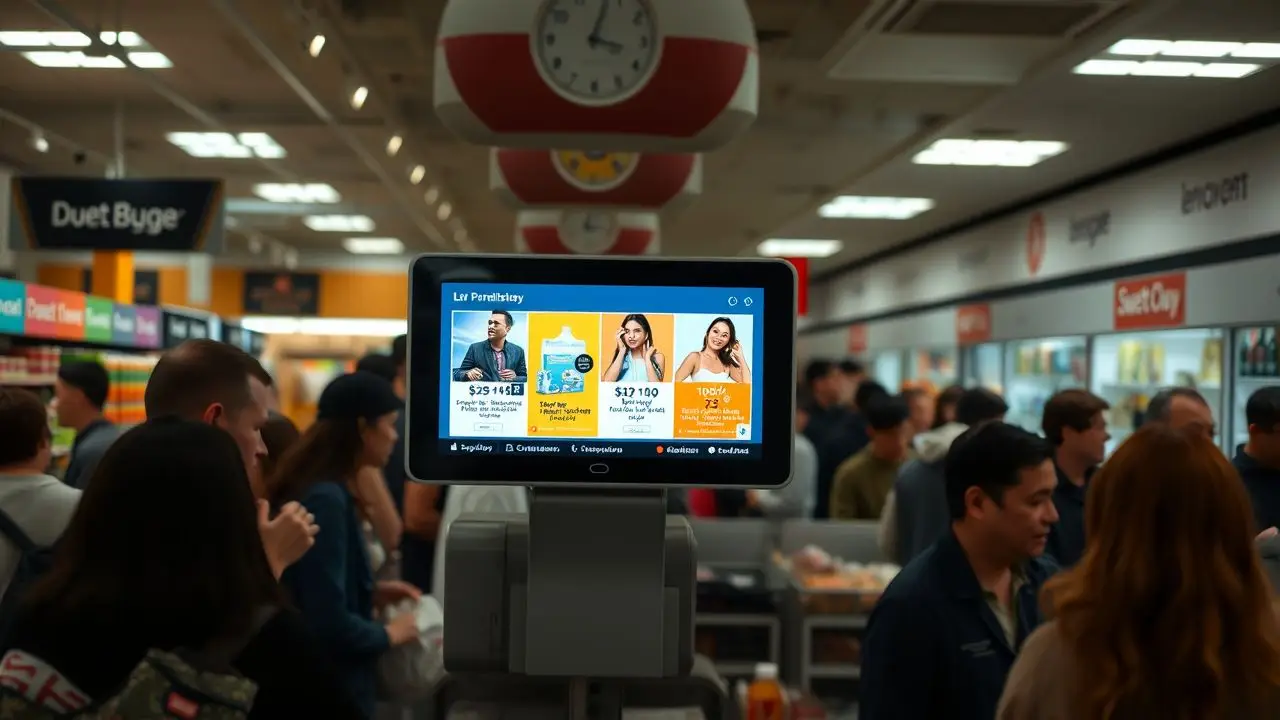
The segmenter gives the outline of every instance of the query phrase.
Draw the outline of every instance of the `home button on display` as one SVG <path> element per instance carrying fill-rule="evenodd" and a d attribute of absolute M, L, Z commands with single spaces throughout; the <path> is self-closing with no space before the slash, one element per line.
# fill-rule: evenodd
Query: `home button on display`
<path fill-rule="evenodd" d="M 608 465 L 603 463 L 597 463 L 589 466 L 589 471 L 593 474 L 607 474 L 610 469 Z"/>

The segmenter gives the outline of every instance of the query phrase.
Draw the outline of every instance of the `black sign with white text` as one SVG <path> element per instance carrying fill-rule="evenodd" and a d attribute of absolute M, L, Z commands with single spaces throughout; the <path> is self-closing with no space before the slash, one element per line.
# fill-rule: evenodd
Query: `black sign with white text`
<path fill-rule="evenodd" d="M 172 348 L 190 339 L 204 339 L 209 337 L 210 325 L 207 319 L 166 310 L 163 319 L 163 342 L 165 348 Z"/>
<path fill-rule="evenodd" d="M 61 250 L 98 250 L 200 252 L 216 253 L 222 250 L 225 213 L 222 181 L 175 179 L 123 180 L 83 178 L 21 177 L 12 179 L 11 245 L 18 249 Z"/>

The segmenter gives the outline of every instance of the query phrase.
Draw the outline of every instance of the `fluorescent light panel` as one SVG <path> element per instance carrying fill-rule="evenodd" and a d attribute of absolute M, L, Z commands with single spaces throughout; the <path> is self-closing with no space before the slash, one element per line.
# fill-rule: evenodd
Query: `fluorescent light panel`
<path fill-rule="evenodd" d="M 961 139 L 941 139 L 915 156 L 913 160 L 916 164 L 936 165 L 1003 167 L 1031 167 L 1063 152 L 1068 148 L 1067 144 L 1055 141 L 1032 141 Z"/>
<path fill-rule="evenodd" d="M 370 255 L 394 255 L 404 253 L 404 244 L 399 239 L 393 238 L 363 237 L 346 238 L 343 242 L 344 249 L 353 254 Z"/>
<path fill-rule="evenodd" d="M 375 223 L 370 217 L 361 215 L 314 215 L 303 218 L 304 225 L 313 231 L 322 232 L 340 232 L 355 233 L 372 232 L 375 228 Z"/>
<path fill-rule="evenodd" d="M 318 183 L 262 183 L 254 186 L 253 191 L 255 195 L 270 202 L 281 203 L 316 204 L 332 204 L 340 202 L 341 198 L 337 190 L 328 184 Z"/>
<path fill-rule="evenodd" d="M 1107 49 L 1109 55 L 1152 57 L 1159 56 L 1178 58 L 1209 58 L 1214 59 L 1229 58 L 1249 60 L 1280 60 L 1280 43 L 1272 42 L 1243 42 L 1221 41 L 1142 39 L 1122 39 Z"/>
<path fill-rule="evenodd" d="M 90 36 L 74 31 L 0 31 L 0 46 L 19 51 L 22 56 L 39 67 L 71 69 L 121 69 L 126 67 L 125 63 L 113 55 L 99 55 L 76 48 L 90 48 L 93 44 Z M 103 32 L 98 35 L 102 43 L 126 49 L 129 62 L 138 67 L 149 69 L 164 69 L 172 67 L 172 62 L 162 53 L 157 52 L 136 33 L 129 31 L 119 32 Z"/>
<path fill-rule="evenodd" d="M 820 216 L 824 218 L 853 219 L 884 219 L 905 220 L 916 216 L 933 208 L 935 203 L 932 199 L 920 198 L 862 196 L 839 196 L 822 206 L 818 211 Z"/>
<path fill-rule="evenodd" d="M 286 151 L 268 134 L 259 132 L 249 132 L 236 134 L 219 132 L 173 132 L 166 135 L 168 141 L 194 157 L 205 158 L 252 158 L 277 159 L 286 157 Z"/>
<path fill-rule="evenodd" d="M 832 256 L 839 252 L 844 247 L 842 241 L 833 239 L 795 239 L 775 238 L 762 241 L 756 248 L 759 255 L 769 257 L 792 257 L 823 258 Z"/>
<path fill-rule="evenodd" d="M 1175 61 L 1148 60 L 1144 61 L 1103 59 L 1093 59 L 1080 64 L 1074 68 L 1074 72 L 1081 75 L 1112 76 L 1237 79 L 1249 76 L 1263 69 L 1262 65 L 1250 63 Z"/>
<path fill-rule="evenodd" d="M 1079 75 L 1181 78 L 1239 79 L 1253 75 L 1280 60 L 1280 43 L 1207 40 L 1180 40 L 1130 38 L 1115 42 L 1103 55 L 1078 64 L 1072 72 Z"/>

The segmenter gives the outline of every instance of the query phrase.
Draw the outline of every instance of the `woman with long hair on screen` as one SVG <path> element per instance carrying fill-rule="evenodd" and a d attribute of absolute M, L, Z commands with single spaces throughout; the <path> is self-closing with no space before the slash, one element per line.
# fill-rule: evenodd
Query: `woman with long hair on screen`
<path fill-rule="evenodd" d="M 616 335 L 616 346 L 612 360 L 602 374 L 602 381 L 629 383 L 660 382 L 664 379 L 666 369 L 665 356 L 657 351 L 653 342 L 651 325 L 644 314 L 629 314 L 624 318 Z"/>
<path fill-rule="evenodd" d="M 678 382 L 726 382 L 751 383 L 750 372 L 743 349 L 737 338 L 734 324 L 729 317 L 717 317 L 712 321 L 704 335 L 701 351 L 690 352 L 677 370 L 674 380 Z"/>
<path fill-rule="evenodd" d="M 1159 426 L 1147 426 L 1125 442 L 1092 479 L 1086 501 L 1087 544 L 1081 563 L 1048 582 L 1042 595 L 1047 616 L 1054 619 L 1028 637 L 1010 673 L 998 715 L 999 720 L 1147 720 L 1256 720 L 1280 717 L 1280 624 L 1256 549 L 1250 500 L 1232 465 L 1210 439 Z"/>

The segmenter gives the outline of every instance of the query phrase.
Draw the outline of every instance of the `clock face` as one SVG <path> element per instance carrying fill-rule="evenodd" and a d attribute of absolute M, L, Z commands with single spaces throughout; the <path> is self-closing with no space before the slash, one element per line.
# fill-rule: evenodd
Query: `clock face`
<path fill-rule="evenodd" d="M 549 85 L 567 99 L 582 105 L 610 105 L 625 100 L 643 87 L 657 65 L 661 45 L 649 0 L 546 0 L 538 19 L 532 42 L 536 65 Z"/>
<path fill-rule="evenodd" d="M 557 170 L 566 181 L 582 190 L 603 191 L 616 188 L 628 179 L 637 166 L 639 157 L 638 153 L 581 151 L 571 150 L 552 150 L 552 161 Z"/>
<path fill-rule="evenodd" d="M 560 225 L 560 236 L 566 247 L 578 254 L 596 254 L 606 252 L 615 243 L 618 228 L 615 216 L 611 213 L 589 212 L 564 212 Z"/>

